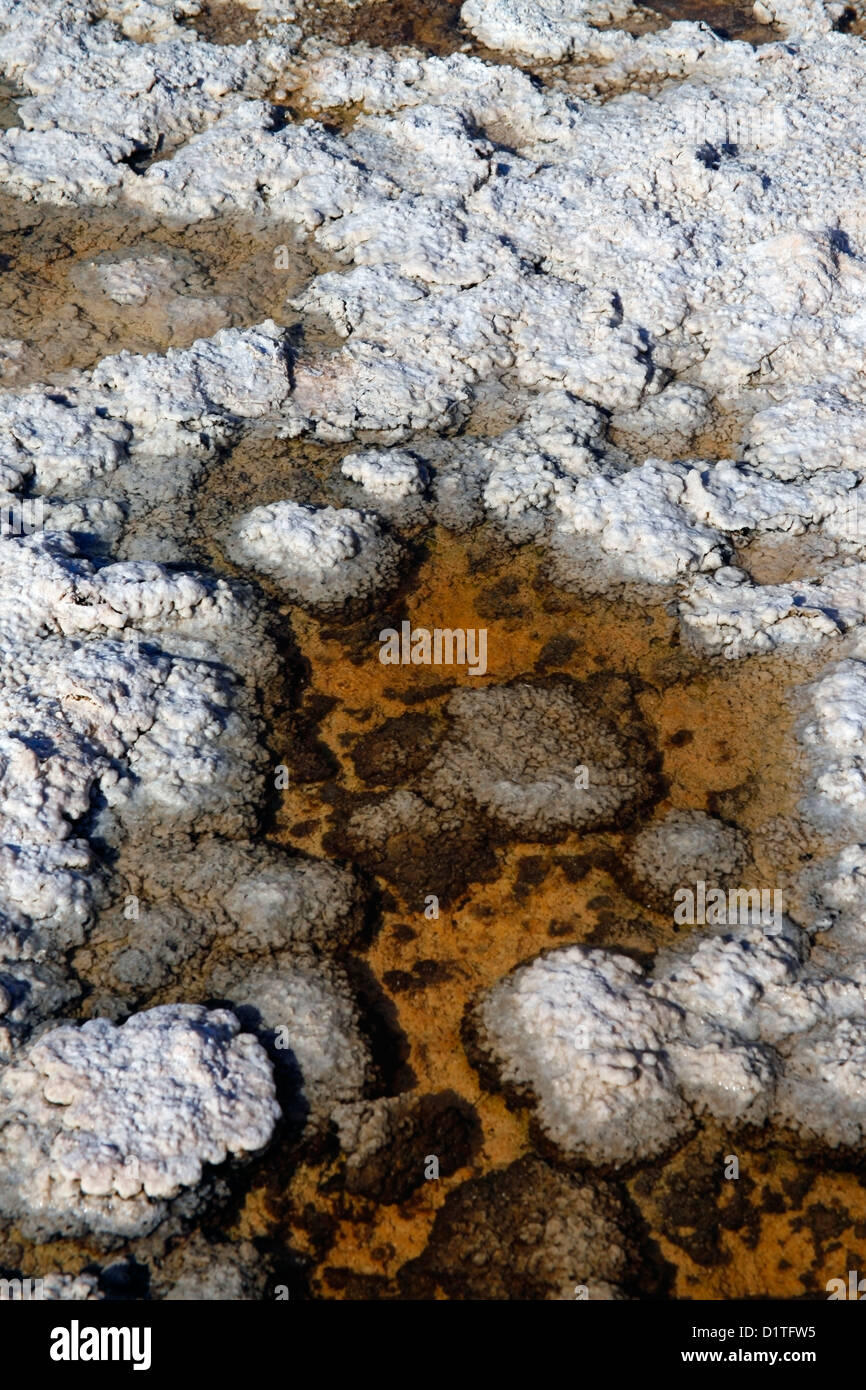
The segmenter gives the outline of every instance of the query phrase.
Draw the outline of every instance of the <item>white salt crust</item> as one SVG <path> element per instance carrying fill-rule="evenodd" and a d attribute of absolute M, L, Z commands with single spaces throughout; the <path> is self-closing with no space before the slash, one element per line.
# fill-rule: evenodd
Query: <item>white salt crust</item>
<path fill-rule="evenodd" d="M 292 1108 L 304 1126 L 317 1126 L 328 1120 L 336 1106 L 359 1100 L 376 1077 L 367 1043 L 360 1031 L 357 1007 L 346 979 L 339 970 L 320 961 L 305 964 L 285 958 L 259 968 L 220 967 L 211 977 L 212 991 L 227 998 L 266 1043 L 277 1072 L 285 1072 L 293 1087 Z"/>
<path fill-rule="evenodd" d="M 412 498 L 423 496 L 426 489 L 426 475 L 423 466 L 408 452 L 394 449 L 389 451 L 365 451 L 348 455 L 342 460 L 341 471 L 343 476 L 360 485 L 369 496 L 387 502 L 400 502 Z"/>
<path fill-rule="evenodd" d="M 349 600 L 366 600 L 382 592 L 395 579 L 402 549 L 384 530 L 375 514 L 351 509 L 320 508 L 289 502 L 280 502 L 254 509 L 241 519 L 232 535 L 231 555 L 277 580 L 297 602 L 327 611 L 339 611 Z"/>
<path fill-rule="evenodd" d="M 855 247 L 859 204 L 853 188 L 837 199 L 827 187 L 832 159 L 814 153 L 797 121 L 806 110 L 823 151 L 857 98 L 861 42 L 830 32 L 833 9 L 795 7 L 783 22 L 800 40 L 795 94 L 788 48 L 724 43 L 699 26 L 680 24 L 641 39 L 588 27 L 617 17 L 609 7 L 581 12 L 575 57 L 587 36 L 632 50 L 657 72 L 664 56 L 692 54 L 653 98 L 624 95 L 602 107 L 580 107 L 560 88 L 539 92 L 519 70 L 470 58 L 423 59 L 312 44 L 282 55 L 281 80 L 314 108 L 360 102 L 365 109 L 342 138 L 311 122 L 280 127 L 263 103 L 224 101 L 219 118 L 142 176 L 120 169 L 131 199 L 166 214 L 204 217 L 230 208 L 294 222 L 352 270 L 318 276 L 299 304 L 304 312 L 326 313 L 350 341 L 322 367 L 298 363 L 288 429 L 311 429 L 322 439 L 347 439 L 368 428 L 397 437 L 464 419 L 482 380 L 504 374 L 536 397 L 532 434 L 542 446 L 513 462 L 482 453 L 471 471 L 461 449 L 450 468 L 478 479 L 477 503 L 520 536 L 553 531 L 560 558 L 579 570 L 600 553 L 629 578 L 676 583 L 723 566 L 742 531 L 825 529 L 849 555 L 850 492 L 862 475 L 856 467 L 861 341 L 856 302 L 863 278 Z M 749 462 L 644 459 L 629 473 L 599 428 L 579 479 L 546 453 L 543 400 L 564 388 L 578 413 L 590 401 L 614 411 L 613 425 L 635 441 L 664 435 L 685 445 L 706 412 L 736 404 Z M 701 627 L 732 655 L 751 650 L 752 594 L 723 595 L 703 584 Z M 495 44 L 507 48 L 522 25 L 563 33 L 576 17 L 557 5 L 504 3 L 483 8 L 484 24 L 505 27 Z M 761 90 L 767 115 L 715 169 L 695 155 L 704 143 L 725 145 L 728 120 Z M 781 437 L 789 409 L 812 408 L 822 402 L 799 463 Z M 205 61 L 208 44 L 161 45 L 160 61 L 197 61 Z M 20 39 L 8 64 L 17 81 L 28 77 Z M 827 623 L 798 626 L 797 642 L 823 637 Z M 107 70 L 135 45 L 113 36 Z M 484 128 L 503 138 L 515 153 L 502 160 Z M 441 491 L 450 485 L 447 451 L 437 459 Z M 543 274 L 526 277 L 526 261 L 542 265 Z M 659 170 L 654 190 L 646 185 L 646 168 Z M 775 113 L 784 107 L 786 128 L 776 130 Z M 832 208 L 846 207 L 844 229 Z"/>
<path fill-rule="evenodd" d="M 238 213 L 272 221 L 277 242 L 298 230 L 329 265 L 290 306 L 305 325 L 328 323 L 342 347 L 293 353 L 276 323 L 219 332 L 180 352 L 112 357 L 62 383 L 0 393 L 0 489 L 45 495 L 48 529 L 32 537 L 0 537 L 0 707 L 0 1053 L 5 1056 L 78 995 L 64 953 L 84 943 L 111 885 L 87 838 L 94 835 L 133 861 L 152 831 L 246 839 L 256 831 L 264 764 L 247 689 L 272 659 L 254 606 L 226 584 L 124 552 L 127 507 L 172 506 L 219 451 L 249 427 L 349 446 L 341 482 L 353 511 L 277 500 L 247 518 L 250 562 L 285 582 L 291 597 L 326 609 L 377 594 L 400 570 L 396 543 L 375 517 L 357 510 L 359 487 L 383 507 L 426 495 L 432 517 L 459 529 L 490 519 L 514 539 L 550 544 L 562 577 L 585 581 L 603 563 L 614 577 L 667 586 L 689 642 L 732 659 L 778 648 L 837 648 L 840 662 L 815 683 L 802 736 L 815 772 L 805 804 L 834 851 L 814 872 L 815 923 L 834 927 L 819 948 L 802 928 L 692 941 L 646 976 L 626 958 L 573 948 L 525 967 L 489 995 L 485 1024 L 507 1078 L 534 1088 L 542 1126 L 566 1152 L 617 1165 L 660 1152 L 690 1128 L 702 1107 L 731 1123 L 773 1121 L 811 1141 L 856 1147 L 863 1143 L 861 961 L 857 946 L 864 800 L 857 742 L 866 707 L 860 642 L 865 528 L 859 504 L 865 424 L 863 40 L 832 31 L 840 8 L 813 0 L 763 0 L 757 13 L 786 39 L 754 49 L 684 22 L 639 38 L 601 26 L 629 19 L 626 4 L 506 0 L 464 6 L 464 23 L 487 46 L 539 65 L 541 84 L 511 63 L 328 46 L 284 27 L 246 46 L 204 44 L 187 25 L 197 2 L 1 0 L 0 72 L 20 90 L 18 125 L 0 133 L 0 181 L 8 196 L 71 208 L 111 205 L 186 222 Z M 266 1101 L 242 1121 L 192 1135 L 189 1161 L 129 1148 L 105 1156 L 98 1133 L 70 1140 L 42 1088 L 45 1037 L 1 1075 L 25 1089 L 0 1177 L 40 1231 L 56 1222 L 135 1232 L 160 1219 L 163 1188 L 193 1185 L 208 1155 L 266 1142 Z M 467 743 L 483 769 L 478 806 L 514 830 L 583 822 L 554 753 L 538 740 L 540 775 L 500 765 L 470 734 Z M 820 540 L 825 556 L 794 582 L 757 584 L 737 551 L 756 535 Z M 107 1059 L 105 1127 L 146 1115 L 156 1132 L 195 1132 L 185 1108 L 114 1083 Z M 117 1029 L 105 1021 L 46 1035 L 110 1059 L 129 1030 L 151 1046 L 154 1010 Z M 105 292 L 129 301 L 159 270 L 108 273 Z M 181 563 L 184 549 L 145 520 L 137 543 Z M 179 1056 L 202 1041 L 186 1014 L 171 1015 Z M 441 787 L 460 784 L 459 747 L 440 752 Z M 265 100 L 272 93 L 323 117 L 294 123 Z M 0 344 L 3 360 L 26 365 L 28 344 Z M 95 561 L 78 541 L 89 527 L 107 552 Z M 355 117 L 341 134 L 324 124 L 350 107 Z M 329 1061 L 311 1067 L 327 1089 Z M 265 27 L 280 11 L 259 6 Z"/>
<path fill-rule="evenodd" d="M 44 1033 L 21 1061 L 7 1068 L 0 1078 L 0 1153 L 4 1210 L 41 1235 L 86 1230 L 127 1235 L 147 1233 L 162 1218 L 168 1201 L 201 1181 L 204 1164 L 221 1165 L 228 1156 L 254 1152 L 266 1146 L 279 1115 L 269 1058 L 254 1037 L 243 1033 L 234 1014 L 190 1005 L 169 1005 L 137 1014 L 119 1029 L 102 1018 L 77 1026 L 66 1025 Z"/>
<path fill-rule="evenodd" d="M 650 823 L 635 834 L 626 862 L 629 876 L 649 898 L 666 912 L 674 906 L 674 892 L 683 885 L 694 885 L 699 879 L 712 886 L 737 886 L 749 862 L 748 840 L 744 832 L 699 810 L 670 811 L 662 820 Z"/>

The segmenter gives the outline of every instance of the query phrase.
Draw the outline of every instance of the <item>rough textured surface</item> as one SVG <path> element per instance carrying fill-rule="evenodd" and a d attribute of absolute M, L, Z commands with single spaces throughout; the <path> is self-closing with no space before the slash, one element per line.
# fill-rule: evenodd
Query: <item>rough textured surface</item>
<path fill-rule="evenodd" d="M 125 1272 L 98 1276 L 128 1296 L 264 1298 L 279 1268 L 295 1294 L 558 1298 L 639 1292 L 637 1228 L 622 1191 L 518 1157 L 534 1142 L 564 1162 L 625 1170 L 687 1297 L 685 1250 L 720 1264 L 730 1210 L 706 1239 L 687 1198 L 714 1142 L 771 1143 L 835 1169 L 816 1204 L 834 1202 L 866 1146 L 864 969 L 864 443 L 864 42 L 836 2 L 760 0 L 751 44 L 617 0 L 472 0 L 453 8 L 142 0 L 0 0 L 0 374 L 0 1195 L 0 1268 L 44 1269 L 58 1297 L 92 1297 L 94 1247 L 116 1241 Z M 486 672 L 379 666 L 376 633 L 405 619 L 486 633 Z M 699 881 L 730 893 L 782 894 L 771 922 L 672 920 L 672 894 Z M 789 1291 L 780 1261 L 756 1288 L 729 1246 L 729 1293 Z M 226 1161 L 269 1143 L 279 1096 L 286 1123 L 259 1179 Z M 214 1201 L 231 1196 L 230 1228 L 193 1230 Z M 456 1040 L 463 1007 L 475 1075 Z M 422 1176 L 428 1155 L 439 1155 L 442 1188 Z"/>
<path fill-rule="evenodd" d="M 325 611 L 339 611 L 351 600 L 367 600 L 380 593 L 395 578 L 400 548 L 383 532 L 376 516 L 350 509 L 316 508 L 283 502 L 256 509 L 240 521 L 233 542 L 233 554 L 257 569 L 276 578 L 295 600 Z"/>
<path fill-rule="evenodd" d="M 343 832 L 331 838 L 336 849 L 344 845 L 379 872 L 449 898 L 461 882 L 483 870 L 486 852 L 481 839 L 486 831 L 498 838 L 554 839 L 570 830 L 604 826 L 618 816 L 626 818 L 653 794 L 653 772 L 628 690 L 621 683 L 581 686 L 567 681 L 555 680 L 533 685 L 525 683 L 455 691 L 447 704 L 445 729 L 432 739 L 431 757 L 423 759 L 424 741 L 417 771 L 398 790 L 364 801 L 350 816 Z M 371 781 L 390 780 L 374 771 Z"/>
<path fill-rule="evenodd" d="M 709 887 L 736 887 L 748 865 L 748 844 L 743 832 L 698 811 L 674 811 L 662 820 L 645 827 L 634 837 L 627 863 L 628 870 L 640 895 L 666 914 L 674 909 L 676 890 L 694 887 L 701 880 Z"/>
<path fill-rule="evenodd" d="M 349 1192 L 375 1198 L 383 1202 L 402 1202 L 426 1180 L 436 1180 L 466 1166 L 477 1142 L 477 1122 L 471 1107 L 454 1095 L 446 1092 L 418 1097 L 407 1095 L 339 1106 L 335 1112 L 341 1147 L 347 1153 L 346 1186 Z M 429 1177 L 430 1159 L 436 1161 L 436 1179 Z"/>
<path fill-rule="evenodd" d="M 22 1061 L 4 1072 L 2 1130 L 4 1208 L 44 1235 L 89 1229 L 127 1235 L 147 1233 L 164 1213 L 164 1203 L 201 1181 L 204 1164 L 222 1164 L 228 1156 L 257 1151 L 267 1144 L 279 1115 L 269 1061 L 255 1039 L 241 1032 L 237 1019 L 227 1011 L 211 1012 L 196 1006 L 175 1005 L 136 1014 L 120 1029 L 103 1020 L 93 1020 L 77 1028 L 67 1025 L 44 1033 Z"/>
<path fill-rule="evenodd" d="M 432 1297 L 438 1288 L 454 1299 L 573 1299 L 580 1284 L 590 1299 L 610 1300 L 623 1297 L 623 1286 L 639 1278 L 638 1242 L 630 1230 L 630 1213 L 621 1193 L 614 1185 L 587 1183 L 549 1168 L 536 1159 L 524 1159 L 500 1173 L 463 1185 L 451 1194 L 436 1220 L 425 1255 L 402 1270 L 400 1279 L 410 1296 Z"/>

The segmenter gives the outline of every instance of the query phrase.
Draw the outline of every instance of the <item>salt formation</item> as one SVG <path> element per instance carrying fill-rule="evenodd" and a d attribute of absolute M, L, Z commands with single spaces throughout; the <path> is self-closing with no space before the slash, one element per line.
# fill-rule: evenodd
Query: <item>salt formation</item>
<path fill-rule="evenodd" d="M 508 0 L 467 0 L 461 11 L 463 22 L 488 48 L 525 55 L 534 59 L 560 60 L 578 49 L 586 40 L 590 25 L 621 21 L 636 13 L 636 8 L 626 0 L 617 0 L 574 4 L 566 0 L 524 0 L 518 4 Z"/>
<path fill-rule="evenodd" d="M 479 1000 L 469 1032 L 473 1053 L 535 1107 L 544 1138 L 569 1159 L 616 1168 L 663 1155 L 708 1114 L 729 1127 L 773 1128 L 797 1143 L 861 1150 L 865 1139 L 863 982 L 863 572 L 864 319 L 863 40 L 840 32 L 841 5 L 812 0 L 761 0 L 755 14 L 784 40 L 753 47 L 682 22 L 634 37 L 623 26 L 646 16 L 626 0 L 466 0 L 461 17 L 469 49 L 440 57 L 304 38 L 305 16 L 272 0 L 247 6 L 248 44 L 213 44 L 198 37 L 199 0 L 0 0 L 0 74 L 15 90 L 11 124 L 0 131 L 0 183 L 9 203 L 88 226 L 93 216 L 179 227 L 243 219 L 308 252 L 312 273 L 272 318 L 237 325 L 179 252 L 138 248 L 70 268 L 70 284 L 116 306 L 157 305 L 166 341 L 194 322 L 196 341 L 155 354 L 121 351 L 48 381 L 38 346 L 12 334 L 0 343 L 0 503 L 45 506 L 42 526 L 0 537 L 0 1062 L 0 1184 L 5 1212 L 42 1239 L 68 1232 L 142 1236 L 172 1214 L 193 1218 L 207 1196 L 204 1167 L 265 1146 L 276 1122 L 273 1073 L 323 1126 L 378 1085 L 353 994 L 332 955 L 353 940 L 363 914 L 353 874 L 255 845 L 266 793 L 262 695 L 279 668 L 262 601 L 242 579 L 265 575 L 291 605 L 353 618 L 403 578 L 406 540 L 434 522 L 461 532 L 486 523 L 512 542 L 540 545 L 562 586 L 628 581 L 661 591 L 696 652 L 733 661 L 782 649 L 833 662 L 808 689 L 800 736 L 813 773 L 800 813 L 814 824 L 812 857 L 783 924 L 694 933 L 645 968 L 622 954 L 571 947 L 524 964 Z M 500 681 L 452 695 L 419 777 L 354 798 L 337 829 L 339 850 L 426 892 L 434 870 L 459 889 L 495 840 L 555 837 L 637 818 L 657 790 L 631 691 L 604 702 L 564 682 Z M 501 1189 L 535 1212 L 533 1191 L 548 1191 L 569 1238 L 537 1241 L 530 1257 L 504 1236 L 497 1267 L 516 1264 L 532 1296 L 560 1296 L 573 1278 L 616 1293 L 626 1282 L 618 1260 L 594 1261 L 621 1228 L 618 1197 L 591 1223 L 597 1195 L 535 1162 L 451 1203 L 417 1278 L 428 1289 L 444 1276 L 435 1259 L 473 1257 Z M 243 574 L 229 581 L 202 571 L 200 501 L 231 451 L 254 431 L 257 446 L 295 440 L 340 451 L 340 460 L 250 503 L 215 535 Z M 707 862 L 732 883 L 747 864 L 744 837 L 692 814 L 636 829 L 627 868 L 652 903 Z M 252 1288 L 244 1267 L 202 1282 L 196 1252 L 176 1288 Z M 789 546 L 788 568 L 762 583 L 753 544 Z M 183 1002 L 222 991 L 271 1051 L 226 1014 Z M 55 1020 L 83 1007 L 83 990 L 105 1013 L 78 1028 Z"/>
<path fill-rule="evenodd" d="M 741 919 L 710 929 L 659 955 L 650 973 L 615 953 L 572 947 L 542 957 L 496 985 L 479 1005 L 469 1028 L 470 1045 L 478 1060 L 493 1060 L 503 1083 L 536 1104 L 539 1129 L 562 1153 L 596 1165 L 619 1167 L 664 1153 L 706 1112 L 730 1128 L 771 1125 L 800 1143 L 861 1152 L 866 1139 L 866 1103 L 861 1080 L 866 1018 L 863 1001 L 866 966 L 860 921 L 862 847 L 857 843 L 805 870 L 803 877 L 813 896 L 800 926 L 791 920 Z M 810 705 L 799 732 L 814 772 L 802 809 L 828 848 L 863 834 L 866 798 L 860 749 L 866 709 L 866 665 L 854 657 L 831 667 L 806 693 Z M 665 824 L 638 837 L 638 846 L 652 848 Z M 726 853 L 739 852 L 732 840 Z"/>
<path fill-rule="evenodd" d="M 198 1006 L 173 1005 L 135 1015 L 120 1029 L 104 1020 L 92 1020 L 78 1028 L 68 1025 L 44 1033 L 22 1060 L 3 1072 L 0 1141 L 4 1210 L 40 1236 L 89 1230 L 125 1235 L 144 1234 L 158 1223 L 171 1199 L 200 1182 L 204 1164 L 220 1165 L 229 1156 L 258 1151 L 268 1142 L 279 1113 L 268 1059 L 255 1039 L 241 1032 L 237 1019 L 227 1011 L 210 1012 Z"/>
<path fill-rule="evenodd" d="M 652 1274 L 644 1269 L 634 1217 L 624 1192 L 613 1183 L 585 1182 L 549 1167 L 536 1158 L 525 1158 L 500 1172 L 466 1183 L 450 1194 L 437 1214 L 427 1249 L 401 1271 L 400 1280 L 405 1296 L 430 1298 L 443 1289 L 449 1297 L 499 1299 L 513 1297 L 516 1289 L 522 1298 L 568 1300 L 581 1296 L 603 1301 L 627 1297 L 626 1287 L 643 1285 L 644 1294 L 653 1286 Z"/>
<path fill-rule="evenodd" d="M 457 884 L 479 875 L 490 853 L 484 837 L 553 839 L 571 829 L 595 829 L 635 814 L 654 792 L 654 776 L 628 691 L 615 685 L 597 690 L 561 679 L 542 684 L 517 683 L 454 691 L 448 702 L 446 731 L 417 775 L 395 790 L 370 799 L 351 811 L 344 831 L 334 844 L 403 885 L 451 896 Z"/>
<path fill-rule="evenodd" d="M 351 509 L 316 508 L 282 501 L 253 511 L 239 521 L 233 540 L 233 554 L 251 566 L 277 579 L 295 600 L 324 611 L 339 611 L 351 600 L 367 600 L 379 593 L 395 578 L 401 549 L 383 529 L 376 515 Z"/>
<path fill-rule="evenodd" d="M 247 969 L 218 968 L 211 978 L 211 991 L 230 998 L 240 1017 L 253 1026 L 267 1046 L 278 1073 L 284 1071 L 296 1089 L 292 1102 L 294 1113 L 309 1124 L 322 1123 L 337 1106 L 355 1101 L 374 1084 L 375 1072 L 367 1043 L 360 1031 L 356 1004 L 343 973 L 323 962 L 300 966 L 283 958 L 270 967 Z"/>
<path fill-rule="evenodd" d="M 371 451 L 348 455 L 342 462 L 341 471 L 344 476 L 361 485 L 371 496 L 387 501 L 403 501 L 409 498 L 422 495 L 425 489 L 425 473 L 423 468 L 410 453 L 398 449 L 385 452 Z"/>
<path fill-rule="evenodd" d="M 669 912 L 673 904 L 675 891 L 684 885 L 693 885 L 700 880 L 710 886 L 726 887 L 740 883 L 748 862 L 748 843 L 743 832 L 699 811 L 672 811 L 660 822 L 650 823 L 635 836 L 627 861 L 627 869 L 639 895 L 664 912 Z"/>

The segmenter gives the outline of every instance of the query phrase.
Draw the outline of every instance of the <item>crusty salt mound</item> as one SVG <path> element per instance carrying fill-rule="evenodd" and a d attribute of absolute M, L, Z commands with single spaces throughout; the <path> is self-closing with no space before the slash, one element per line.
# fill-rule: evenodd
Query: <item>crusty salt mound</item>
<path fill-rule="evenodd" d="M 277 960 L 274 965 L 251 969 L 224 967 L 216 969 L 211 980 L 211 992 L 228 998 L 247 1027 L 254 1029 L 268 1050 L 278 1075 L 282 1073 L 292 1093 L 286 1105 L 291 1117 L 311 1126 L 327 1121 L 337 1106 L 355 1101 L 373 1087 L 375 1073 L 368 1042 L 360 1030 L 357 1004 L 342 971 L 322 961 L 306 965 Z"/>
<path fill-rule="evenodd" d="M 627 1287 L 652 1287 L 652 1276 L 643 1266 L 640 1238 L 627 1197 L 615 1184 L 583 1181 L 550 1168 L 537 1159 L 526 1158 L 494 1174 L 465 1183 L 450 1193 L 436 1217 L 427 1250 L 399 1272 L 404 1296 L 431 1298 L 442 1292 L 452 1298 L 571 1300 L 579 1297 L 606 1301 L 628 1297 Z"/>
<path fill-rule="evenodd" d="M 341 471 L 344 476 L 359 484 L 368 495 L 387 502 L 401 502 L 413 497 L 422 496 L 425 490 L 426 474 L 424 469 L 410 452 L 395 449 L 390 451 L 368 451 L 347 455 L 342 463 Z"/>
<path fill-rule="evenodd" d="M 210 1012 L 199 1006 L 173 1004 L 135 1015 L 119 1029 L 104 1019 L 91 1020 L 78 1028 L 66 1025 L 44 1033 L 21 1061 L 3 1072 L 0 1132 L 4 1210 L 40 1239 L 89 1230 L 128 1236 L 147 1233 L 166 1213 L 168 1201 L 200 1183 L 205 1165 L 223 1164 L 228 1156 L 256 1152 L 268 1143 L 280 1113 L 275 1098 L 271 1067 L 264 1051 L 228 1011 Z"/>
<path fill-rule="evenodd" d="M 807 898 L 799 903 L 802 927 L 786 918 L 769 890 L 747 906 L 738 887 L 726 895 L 752 914 L 692 937 L 658 956 L 650 972 L 623 956 L 574 946 L 540 958 L 493 987 L 468 1020 L 466 1039 L 478 1064 L 492 1069 L 517 1102 L 533 1104 L 541 1137 L 561 1154 L 603 1167 L 623 1167 L 665 1153 L 709 1113 L 729 1130 L 774 1128 L 805 1149 L 826 1147 L 862 1154 L 866 1141 L 866 1098 L 860 1077 L 866 1028 L 863 994 L 866 966 L 862 936 L 862 848 L 845 842 L 863 833 L 864 782 L 860 751 L 866 706 L 866 668 L 857 656 L 831 666 L 805 693 L 800 736 L 813 771 L 802 808 L 827 849 L 837 846 L 840 852 L 803 870 Z M 629 868 L 657 900 L 699 873 L 709 883 L 740 879 L 746 866 L 746 844 L 739 833 L 698 813 L 674 813 L 635 836 Z"/>
<path fill-rule="evenodd" d="M 238 525 L 233 540 L 233 555 L 278 580 L 296 601 L 325 612 L 341 610 L 350 600 L 367 600 L 383 591 L 395 578 L 401 550 L 373 514 L 350 509 L 315 508 L 287 501 L 252 510 Z"/>
<path fill-rule="evenodd" d="M 676 891 L 685 887 L 693 889 L 700 880 L 710 887 L 734 886 L 741 881 L 748 862 L 748 845 L 745 833 L 702 812 L 694 811 L 672 811 L 662 820 L 646 826 L 634 838 L 627 861 L 627 870 L 639 895 L 662 911 L 671 911 Z"/>

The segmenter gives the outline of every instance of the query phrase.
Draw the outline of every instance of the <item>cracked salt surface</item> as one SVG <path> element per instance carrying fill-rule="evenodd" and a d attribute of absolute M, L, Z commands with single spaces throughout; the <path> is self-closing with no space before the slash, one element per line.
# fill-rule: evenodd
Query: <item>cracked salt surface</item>
<path fill-rule="evenodd" d="M 45 499 L 45 530 L 1 537 L 0 936 L 0 1184 L 5 1214 L 42 1241 L 63 1233 L 142 1237 L 173 1221 L 185 1235 L 220 1186 L 203 1168 L 266 1146 L 278 1116 L 275 1086 L 287 1087 L 287 1112 L 320 1124 L 379 1085 L 353 985 L 330 956 L 354 938 L 358 891 L 352 873 L 261 848 L 270 765 L 261 707 L 280 667 L 270 613 L 254 579 L 266 575 L 299 626 L 307 614 L 375 617 L 408 576 L 410 547 L 434 523 L 467 536 L 487 524 L 509 544 L 539 546 L 563 592 L 627 580 L 673 605 L 683 642 L 707 661 L 783 650 L 815 662 L 799 736 L 811 776 L 799 810 L 814 850 L 780 926 L 700 930 L 645 965 L 598 945 L 539 955 L 488 989 L 472 1010 L 472 1055 L 535 1106 L 536 1129 L 561 1157 L 609 1169 L 665 1155 L 708 1117 L 814 1148 L 862 1152 L 866 1131 L 860 882 L 865 795 L 859 745 L 866 708 L 863 651 L 864 324 L 863 41 L 838 31 L 842 6 L 802 0 L 757 7 L 785 42 L 733 43 L 692 22 L 631 35 L 632 5 L 541 0 L 466 0 L 462 26 L 500 60 L 305 38 L 303 8 L 249 7 L 250 43 L 213 44 L 194 30 L 201 6 L 6 0 L 0 6 L 0 73 L 15 99 L 0 134 L 0 185 L 9 198 L 71 221 L 98 209 L 175 229 L 252 218 L 282 245 L 302 234 L 312 259 L 305 284 L 285 283 L 294 332 L 270 318 L 241 327 L 190 254 L 152 242 L 75 264 L 75 290 L 130 311 L 157 303 L 164 352 L 113 352 L 47 381 L 25 325 L 0 350 L 24 384 L 0 393 L 0 500 Z M 566 685 L 496 681 L 453 695 L 423 776 L 358 809 L 343 829 L 359 859 L 422 824 L 436 838 L 464 815 L 507 835 L 539 840 L 642 813 L 651 777 Z M 258 449 L 311 441 L 341 454 L 331 471 L 219 519 L 231 579 L 195 571 L 199 488 L 254 431 Z M 627 871 L 661 903 L 676 865 L 742 874 L 751 850 L 731 826 L 659 816 L 635 834 Z M 760 535 L 803 539 L 807 571 L 766 585 L 748 573 L 748 544 Z M 109 912 L 151 879 L 160 917 L 113 935 Z M 628 774 L 588 798 L 568 780 L 576 761 Z M 105 1016 L 70 1025 L 88 990 Z M 195 341 L 171 346 L 178 323 L 196 324 Z M 285 1019 L 292 1064 L 273 1041 Z M 196 1001 L 219 996 L 237 1012 L 212 1011 Z"/>

